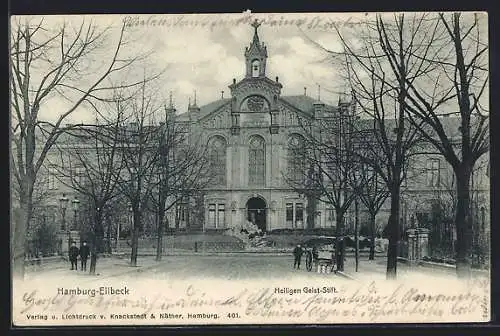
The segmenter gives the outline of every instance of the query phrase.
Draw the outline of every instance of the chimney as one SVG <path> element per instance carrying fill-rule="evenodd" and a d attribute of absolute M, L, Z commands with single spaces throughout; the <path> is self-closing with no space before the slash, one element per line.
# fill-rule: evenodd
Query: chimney
<path fill-rule="evenodd" d="M 307 89 L 308 88 L 304 87 L 304 96 L 307 96 Z"/>

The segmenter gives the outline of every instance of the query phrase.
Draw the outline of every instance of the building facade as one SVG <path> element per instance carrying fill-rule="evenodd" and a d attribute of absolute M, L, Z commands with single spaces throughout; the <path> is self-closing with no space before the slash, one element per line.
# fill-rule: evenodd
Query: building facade
<path fill-rule="evenodd" d="M 318 227 L 332 227 L 335 219 L 320 207 L 315 215 L 306 212 L 306 199 L 295 192 L 286 182 L 286 175 L 293 172 L 290 155 L 294 148 L 301 144 L 301 128 L 298 119 L 320 117 L 326 114 L 331 115 L 348 106 L 331 106 L 307 95 L 285 96 L 281 94 L 283 86 L 278 77 L 273 80 L 267 77 L 267 47 L 261 42 L 256 27 L 250 46 L 245 49 L 243 62 L 246 68 L 245 77 L 239 81 L 234 80 L 229 87 L 231 95 L 198 108 L 196 98 L 187 112 L 177 115 L 177 122 L 184 124 L 194 133 L 203 138 L 209 145 L 209 154 L 215 163 L 216 174 L 215 183 L 205 192 L 203 230 L 222 229 L 248 221 L 255 223 L 261 230 L 266 231 L 285 228 L 296 229 L 306 229 L 307 216 L 315 216 L 314 225 Z M 189 223 L 193 228 L 198 223 Z"/>
<path fill-rule="evenodd" d="M 240 226 L 246 222 L 252 222 L 263 231 L 269 232 L 280 229 L 334 228 L 336 222 L 334 209 L 326 203 L 318 202 L 313 211 L 309 210 L 307 197 L 296 192 L 288 183 L 288 179 L 298 173 L 293 155 L 303 142 L 303 129 L 298 119 L 337 118 L 340 114 L 350 113 L 352 105 L 339 99 L 338 106 L 332 106 L 306 94 L 292 96 L 282 95 L 282 90 L 286 83 L 281 83 L 278 77 L 271 79 L 267 77 L 267 65 L 268 53 L 266 45 L 261 41 L 255 24 L 253 39 L 242 56 L 242 63 L 245 67 L 245 77 L 238 81 L 234 79 L 229 86 L 229 96 L 198 107 L 196 96 L 185 112 L 177 113 L 173 106 L 167 111 L 175 116 L 176 122 L 186 128 L 190 134 L 208 145 L 208 153 L 213 163 L 214 180 L 199 199 L 186 201 L 170 211 L 169 228 L 191 231 L 223 231 L 228 228 Z M 435 231 L 430 235 L 445 237 L 453 244 L 456 236 L 452 222 L 436 215 L 436 203 L 448 218 L 454 215 L 454 196 L 455 186 L 453 172 L 442 156 L 435 154 L 424 153 L 413 157 L 408 167 L 407 179 L 403 182 L 401 197 L 401 222 L 403 230 L 409 227 L 434 225 Z M 33 222 L 46 221 L 69 232 L 69 228 L 83 226 L 83 206 L 72 207 L 72 201 L 78 200 L 79 195 L 59 182 L 57 169 L 51 166 L 51 160 L 57 161 L 57 151 L 51 151 L 40 177 L 40 199 Z M 490 219 L 489 157 L 485 154 L 476 165 L 471 185 L 473 219 L 476 224 L 475 233 L 489 235 Z M 125 203 L 123 210 L 115 212 L 121 217 L 113 218 L 112 236 L 120 236 L 120 230 L 131 225 L 131 214 Z M 377 229 L 381 233 L 386 225 L 389 215 L 389 201 L 377 214 Z M 351 208 L 345 217 L 347 233 L 353 232 L 355 213 Z M 444 117 L 443 124 L 450 129 L 458 129 L 458 118 Z M 359 215 L 361 229 L 368 224 L 368 214 L 360 204 Z M 156 226 L 154 214 L 143 217 L 152 234 Z M 61 200 L 64 194 L 70 200 L 66 210 L 61 212 Z M 79 167 L 74 167 L 76 176 L 80 174 Z"/>

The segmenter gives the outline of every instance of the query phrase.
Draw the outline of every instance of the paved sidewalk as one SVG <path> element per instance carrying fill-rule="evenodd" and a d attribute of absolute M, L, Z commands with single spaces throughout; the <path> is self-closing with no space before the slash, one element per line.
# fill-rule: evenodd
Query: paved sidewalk
<path fill-rule="evenodd" d="M 54 277 L 62 277 L 66 279 L 77 279 L 83 282 L 90 282 L 108 278 L 111 278 L 135 272 L 141 272 L 151 267 L 157 266 L 160 262 L 156 262 L 154 257 L 138 257 L 137 262 L 137 266 L 131 267 L 129 258 L 125 258 L 118 256 L 111 256 L 109 257 L 102 257 L 97 260 L 96 271 L 96 275 L 89 275 L 90 261 L 89 259 L 87 263 L 87 272 L 80 271 L 80 261 L 78 261 L 78 270 L 71 270 L 68 262 L 63 261 L 55 262 L 50 264 L 33 266 L 27 267 L 25 278 L 27 280 L 41 278 L 47 275 Z"/>
<path fill-rule="evenodd" d="M 356 280 L 365 281 L 366 279 L 381 280 L 386 280 L 387 261 L 387 257 L 376 257 L 375 260 L 367 260 L 367 258 L 360 258 L 359 262 L 358 273 L 355 269 L 355 260 L 353 257 L 349 257 L 345 262 L 343 273 Z M 426 267 L 417 265 L 412 266 L 399 262 L 397 264 L 397 278 L 402 279 L 418 277 L 431 279 L 436 277 L 448 279 L 456 279 L 457 277 L 455 268 L 445 268 L 441 267 L 437 268 Z M 489 273 L 486 271 L 473 271 L 473 275 L 481 277 L 489 277 Z"/>

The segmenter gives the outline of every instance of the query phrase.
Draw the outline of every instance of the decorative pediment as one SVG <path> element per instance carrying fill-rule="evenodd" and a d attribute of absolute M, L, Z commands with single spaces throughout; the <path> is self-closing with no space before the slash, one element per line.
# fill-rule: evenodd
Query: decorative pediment
<path fill-rule="evenodd" d="M 219 111 L 219 112 L 209 116 L 203 123 L 203 127 L 209 129 L 217 129 L 226 128 L 230 127 L 230 117 L 229 108 L 226 108 L 221 111 Z"/>
<path fill-rule="evenodd" d="M 267 78 L 261 78 L 257 79 L 251 78 L 246 78 L 236 84 L 230 85 L 232 96 L 243 96 L 249 93 L 257 92 L 270 96 L 279 95 L 282 87 L 281 83 L 274 82 Z"/>

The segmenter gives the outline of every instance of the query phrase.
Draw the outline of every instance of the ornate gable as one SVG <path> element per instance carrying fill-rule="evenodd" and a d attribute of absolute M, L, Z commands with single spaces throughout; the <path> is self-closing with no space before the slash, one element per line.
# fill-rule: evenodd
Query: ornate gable
<path fill-rule="evenodd" d="M 202 123 L 203 128 L 210 129 L 221 129 L 230 127 L 230 106 L 228 105 L 211 114 L 210 114 L 206 117 Z"/>

